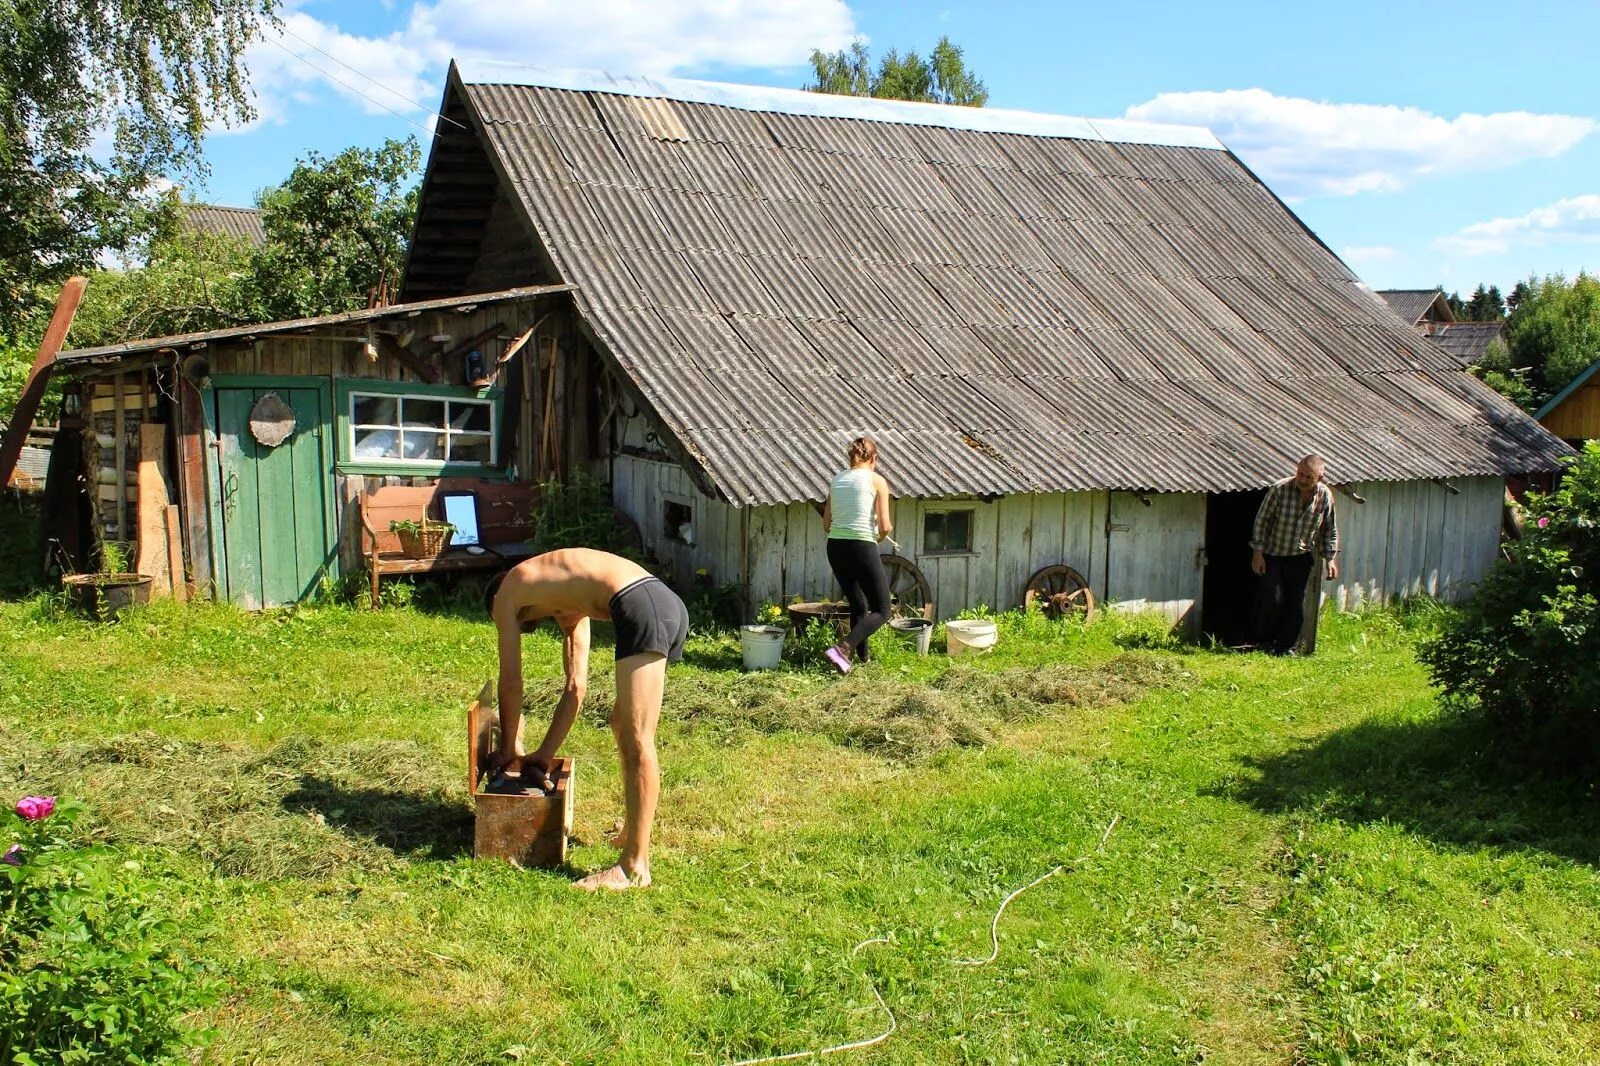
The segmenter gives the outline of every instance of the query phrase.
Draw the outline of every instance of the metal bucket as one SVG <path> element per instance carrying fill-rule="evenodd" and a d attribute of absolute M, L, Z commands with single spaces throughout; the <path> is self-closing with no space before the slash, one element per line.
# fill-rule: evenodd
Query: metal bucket
<path fill-rule="evenodd" d="M 901 618 L 891 620 L 889 624 L 891 628 L 915 644 L 918 655 L 925 656 L 929 653 L 934 623 L 927 618 Z"/>
<path fill-rule="evenodd" d="M 741 641 L 743 657 L 743 665 L 746 670 L 773 670 L 779 668 L 786 632 L 782 627 L 759 625 L 746 625 L 741 627 Z"/>

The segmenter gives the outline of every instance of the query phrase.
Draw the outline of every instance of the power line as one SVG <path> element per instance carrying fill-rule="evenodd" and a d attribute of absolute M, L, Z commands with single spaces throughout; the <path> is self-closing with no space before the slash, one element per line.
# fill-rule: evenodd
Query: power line
<path fill-rule="evenodd" d="M 291 57 L 296 59 L 325 77 L 394 116 L 412 125 L 431 137 L 434 131 L 390 107 L 328 71 L 312 63 L 303 56 L 289 49 L 275 38 L 264 38 Z M 461 125 L 446 117 L 432 112 L 431 109 L 423 108 L 442 120 Z M 402 99 L 408 99 L 398 93 L 394 93 Z"/>
<path fill-rule="evenodd" d="M 323 55 L 394 96 L 406 101 L 423 110 L 432 112 L 431 108 L 402 94 L 323 49 L 311 41 L 296 33 L 286 25 L 280 27 L 283 32 Z M 469 128 L 457 121 L 435 112 L 436 116 L 443 121 L 448 122 L 464 130 Z"/>

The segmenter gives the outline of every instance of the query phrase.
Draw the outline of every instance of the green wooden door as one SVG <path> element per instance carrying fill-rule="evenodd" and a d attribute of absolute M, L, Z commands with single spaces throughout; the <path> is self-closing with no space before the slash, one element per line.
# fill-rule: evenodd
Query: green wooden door
<path fill-rule="evenodd" d="M 214 389 L 212 417 L 217 441 L 216 496 L 213 507 L 219 595 L 248 609 L 296 603 L 315 590 L 322 577 L 335 573 L 337 557 L 333 518 L 332 435 L 329 427 L 331 402 L 326 382 L 286 378 L 282 384 L 221 385 Z M 272 448 L 258 441 L 250 426 L 251 409 L 268 394 L 276 394 L 295 414 L 295 428 L 288 438 Z"/>

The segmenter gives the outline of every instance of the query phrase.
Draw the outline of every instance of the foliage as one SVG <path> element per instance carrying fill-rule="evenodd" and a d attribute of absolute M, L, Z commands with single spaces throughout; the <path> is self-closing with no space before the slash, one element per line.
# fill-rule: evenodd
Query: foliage
<path fill-rule="evenodd" d="M 310 152 L 281 184 L 258 194 L 267 241 L 258 249 L 235 237 L 198 233 L 182 225 L 182 203 L 172 196 L 156 232 L 140 247 L 142 264 L 95 271 L 70 334 L 71 345 L 80 347 L 338 312 L 365 306 L 371 294 L 387 291 L 398 276 L 415 211 L 420 150 L 414 138 L 387 141 L 379 149 L 350 148 L 328 159 Z"/>
<path fill-rule="evenodd" d="M 23 800 L 15 813 L 0 816 L 0 838 L 7 850 L 0 869 L 0 1046 L 13 1051 L 6 1061 L 26 1065 L 51 1063 L 150 1063 L 182 1061 L 181 1048 L 197 1035 L 182 1022 L 182 1015 L 214 1001 L 209 975 L 176 948 L 177 929 L 152 906 L 158 887 L 141 877 L 138 862 L 114 863 L 116 856 L 105 848 L 78 846 L 70 837 L 82 805 L 66 801 L 42 817 Z"/>
<path fill-rule="evenodd" d="M 1570 282 L 1561 274 L 1530 280 L 1519 288 L 1523 290 L 1507 323 L 1510 365 L 1526 369 L 1526 380 L 1534 396 L 1527 406 L 1535 407 L 1551 397 L 1600 356 L 1600 279 L 1583 272 Z"/>
<path fill-rule="evenodd" d="M 93 0 L 67 5 L 31 0 L 0 0 L 0 322 L 12 323 L 37 302 L 37 287 L 87 268 L 102 249 L 126 249 L 151 223 L 158 180 L 185 171 L 201 171 L 200 147 L 208 124 L 236 124 L 254 117 L 240 57 L 278 5 L 276 0 Z"/>
<path fill-rule="evenodd" d="M 361 308 L 374 296 L 389 297 L 400 276 L 420 188 L 416 178 L 422 155 L 416 138 L 390 139 L 377 149 L 351 147 L 330 158 L 311 151 L 282 184 L 258 196 L 267 241 L 255 254 L 252 265 L 253 312 L 261 321 L 290 319 Z"/>
<path fill-rule="evenodd" d="M 456 528 L 452 523 L 432 520 L 424 516 L 421 520 L 400 519 L 392 520 L 389 525 L 389 530 L 396 533 L 417 536 L 427 531 L 454 532 Z"/>
<path fill-rule="evenodd" d="M 1463 300 L 1457 292 L 1451 291 L 1446 294 L 1446 301 L 1459 321 L 1472 322 L 1495 322 L 1503 320 L 1506 316 L 1507 305 L 1497 286 L 1480 284 L 1475 289 L 1468 300 Z"/>
<path fill-rule="evenodd" d="M 725 583 L 719 586 L 713 583 L 707 570 L 703 568 L 697 571 L 693 582 L 683 598 L 689 618 L 692 633 L 708 633 L 730 629 L 741 623 L 743 614 L 743 590 L 737 583 Z"/>
<path fill-rule="evenodd" d="M 534 532 L 530 542 L 536 554 L 567 547 L 585 546 L 640 560 L 641 549 L 630 528 L 618 520 L 612 506 L 609 485 L 590 474 L 579 470 L 566 482 L 551 480 L 541 485 L 533 516 Z"/>
<path fill-rule="evenodd" d="M 252 322 L 253 251 L 245 241 L 223 235 L 203 234 L 177 227 L 162 231 L 145 246 L 144 264 L 92 271 L 83 301 L 72 325 L 69 339 L 72 347 L 96 347 L 141 338 L 184 334 Z"/>
<path fill-rule="evenodd" d="M 1530 368 L 1516 366 L 1505 341 L 1497 337 L 1491 341 L 1473 370 L 1485 383 L 1525 409 L 1534 409 L 1534 392 L 1529 380 Z"/>
<path fill-rule="evenodd" d="M 129 543 L 117 541 L 105 540 L 100 542 L 100 563 L 99 572 L 108 575 L 126 575 L 132 571 L 132 556 Z"/>
<path fill-rule="evenodd" d="M 1551 495 L 1532 499 L 1524 539 L 1483 579 L 1472 599 L 1418 650 L 1434 681 L 1459 706 L 1475 706 L 1524 741 L 1530 757 L 1541 753 L 1591 768 L 1600 753 L 1600 443 L 1590 442 Z"/>
<path fill-rule="evenodd" d="M 847 48 L 831 54 L 813 49 L 810 59 L 816 81 L 804 87 L 810 91 L 840 95 L 865 96 L 980 107 L 987 102 L 988 92 L 982 81 L 966 69 L 962 49 L 954 45 L 947 36 L 942 36 L 926 59 L 913 50 L 902 54 L 894 48 L 884 54 L 875 71 L 865 43 L 858 39 Z"/>

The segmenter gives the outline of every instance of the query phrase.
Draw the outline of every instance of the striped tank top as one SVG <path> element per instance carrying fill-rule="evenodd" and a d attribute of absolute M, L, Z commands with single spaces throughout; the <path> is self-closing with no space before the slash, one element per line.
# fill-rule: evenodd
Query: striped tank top
<path fill-rule="evenodd" d="M 830 484 L 831 523 L 828 535 L 829 539 L 877 542 L 874 473 L 871 469 L 862 467 L 846 470 L 835 477 Z"/>

